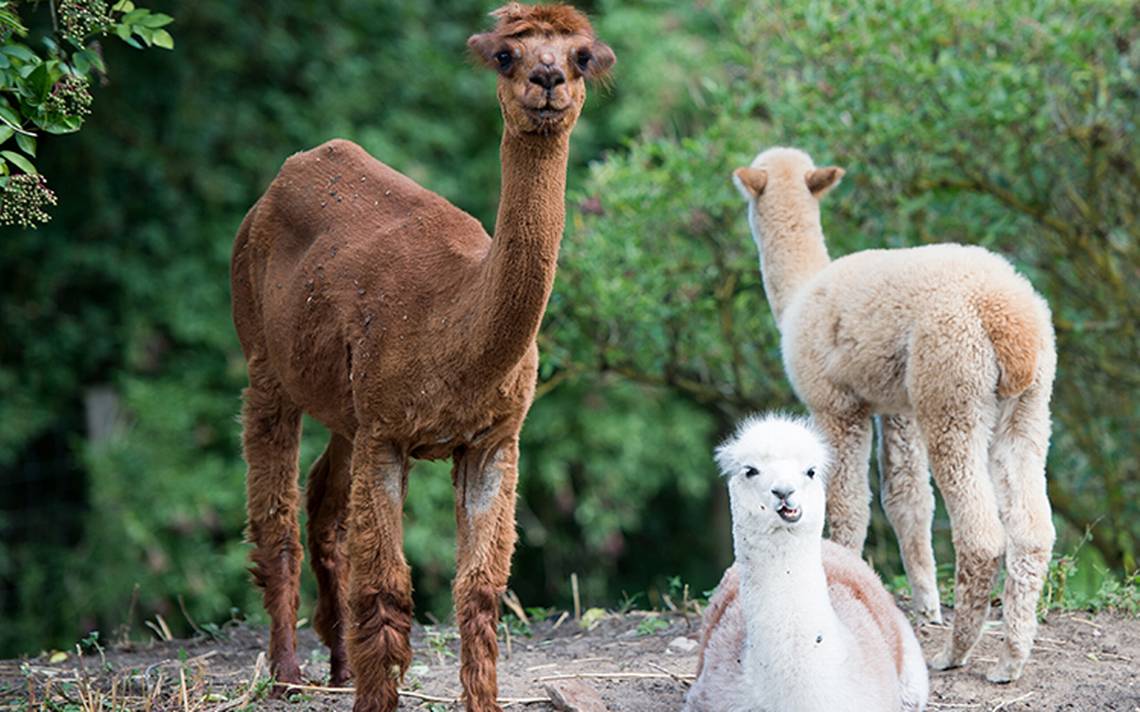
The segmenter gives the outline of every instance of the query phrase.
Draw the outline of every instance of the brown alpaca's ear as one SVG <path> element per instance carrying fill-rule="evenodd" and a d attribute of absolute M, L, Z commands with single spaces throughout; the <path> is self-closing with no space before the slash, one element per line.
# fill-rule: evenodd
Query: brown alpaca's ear
<path fill-rule="evenodd" d="M 745 200 L 754 200 L 762 194 L 766 186 L 767 180 L 767 174 L 765 170 L 752 167 L 743 167 L 735 170 L 732 177 L 734 184 Z"/>
<path fill-rule="evenodd" d="M 467 41 L 467 45 L 473 57 L 482 64 L 490 68 L 500 71 L 506 71 L 515 57 L 512 50 L 503 39 L 493 32 L 472 35 Z M 503 52 L 511 53 L 511 59 L 504 63 L 495 57 Z"/>
<path fill-rule="evenodd" d="M 817 197 L 821 197 L 838 183 L 845 173 L 844 169 L 834 166 L 818 168 L 808 172 L 805 177 L 807 186 L 812 194 Z"/>
<path fill-rule="evenodd" d="M 603 42 L 595 40 L 585 53 L 579 52 L 578 62 L 579 68 L 585 78 L 592 80 L 601 80 L 605 82 L 610 71 L 616 63 L 616 56 L 611 48 Z"/>

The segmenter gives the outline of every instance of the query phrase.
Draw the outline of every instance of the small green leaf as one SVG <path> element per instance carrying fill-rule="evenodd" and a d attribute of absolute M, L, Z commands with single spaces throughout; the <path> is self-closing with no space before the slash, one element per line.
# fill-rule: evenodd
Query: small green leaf
<path fill-rule="evenodd" d="M 165 30 L 159 30 L 155 31 L 153 38 L 154 45 L 166 49 L 173 49 L 174 45 L 174 40 L 170 33 Z"/>
<path fill-rule="evenodd" d="M 16 43 L 11 44 L 7 44 L 0 48 L 0 51 L 9 56 L 28 62 L 34 61 L 39 59 L 37 55 L 30 49 L 24 45 Z"/>
<path fill-rule="evenodd" d="M 4 143 L 14 135 L 15 133 L 14 129 L 6 125 L 0 125 L 0 146 Z"/>
<path fill-rule="evenodd" d="M 0 151 L 0 156 L 2 156 L 24 172 L 24 173 L 33 175 L 37 172 L 33 164 L 26 158 L 20 154 L 13 151 L 8 151 Z"/>
<path fill-rule="evenodd" d="M 14 111 L 4 104 L 0 103 L 0 119 L 10 126 L 15 127 L 20 126 L 20 119 Z"/>
<path fill-rule="evenodd" d="M 16 134 L 16 142 L 20 149 L 26 154 L 32 157 L 36 157 L 36 151 L 37 145 L 36 138 L 25 134 Z"/>
<path fill-rule="evenodd" d="M 86 75 L 91 70 L 91 64 L 85 52 L 76 52 L 72 58 L 72 63 L 75 69 L 78 73 Z"/>
<path fill-rule="evenodd" d="M 115 33 L 123 40 L 129 42 L 131 41 L 131 27 L 125 24 L 119 24 L 115 26 Z"/>
<path fill-rule="evenodd" d="M 129 0 L 119 0 L 111 9 L 117 12 L 129 13 L 135 9 L 134 3 Z"/>
<path fill-rule="evenodd" d="M 140 37 L 148 47 L 153 43 L 153 38 L 155 33 L 162 30 L 152 30 L 149 28 L 142 26 L 134 26 L 134 33 Z"/>
<path fill-rule="evenodd" d="M 173 18 L 171 16 L 161 13 L 154 13 L 142 19 L 139 24 L 141 24 L 153 29 L 161 28 L 173 22 Z"/>
<path fill-rule="evenodd" d="M 141 23 L 150 13 L 148 9 L 139 8 L 129 12 L 122 18 L 121 22 L 124 24 L 133 25 Z"/>
<path fill-rule="evenodd" d="M 91 64 L 101 73 L 106 74 L 106 67 L 101 54 L 95 51 L 87 50 Z"/>

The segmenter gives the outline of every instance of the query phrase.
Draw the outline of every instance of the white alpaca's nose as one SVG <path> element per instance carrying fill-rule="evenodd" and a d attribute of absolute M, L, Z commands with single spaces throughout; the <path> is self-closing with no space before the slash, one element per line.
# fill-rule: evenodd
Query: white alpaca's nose
<path fill-rule="evenodd" d="M 771 493 L 781 500 L 788 500 L 795 492 L 795 488 L 790 486 L 778 486 L 771 489 Z"/>

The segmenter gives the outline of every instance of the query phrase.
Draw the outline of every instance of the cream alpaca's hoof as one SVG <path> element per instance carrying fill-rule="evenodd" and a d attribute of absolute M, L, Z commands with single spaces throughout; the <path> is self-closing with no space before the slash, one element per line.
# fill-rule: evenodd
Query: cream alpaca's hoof
<path fill-rule="evenodd" d="M 920 606 L 916 605 L 914 610 L 918 617 L 920 625 L 943 625 L 943 620 L 940 606 L 936 604 L 932 607 Z"/>
<path fill-rule="evenodd" d="M 987 676 L 987 680 L 992 683 L 1003 684 L 1014 682 L 1020 678 L 1024 667 L 1024 661 L 1016 661 L 1007 659 L 1004 654 L 997 664 L 991 668 Z"/>
<path fill-rule="evenodd" d="M 966 663 L 966 659 L 959 660 L 955 661 L 950 650 L 946 649 L 937 654 L 929 663 L 930 668 L 937 671 L 944 671 L 960 667 Z"/>

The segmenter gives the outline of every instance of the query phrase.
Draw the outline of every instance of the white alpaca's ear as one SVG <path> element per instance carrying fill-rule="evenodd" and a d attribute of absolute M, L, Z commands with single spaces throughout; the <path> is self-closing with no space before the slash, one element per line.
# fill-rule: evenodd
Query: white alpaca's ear
<path fill-rule="evenodd" d="M 812 194 L 818 198 L 823 196 L 827 192 L 836 186 L 845 173 L 844 169 L 834 166 L 814 169 L 808 172 L 805 177 L 807 186 Z"/>
<path fill-rule="evenodd" d="M 738 469 L 740 464 L 736 451 L 736 447 L 739 443 L 739 436 L 733 436 L 718 446 L 714 452 L 714 457 L 722 477 L 730 477 Z"/>
<path fill-rule="evenodd" d="M 767 174 L 765 170 L 751 167 L 740 167 L 733 172 L 732 179 L 734 184 L 744 199 L 750 201 L 756 199 L 762 194 L 767 182 Z"/>

